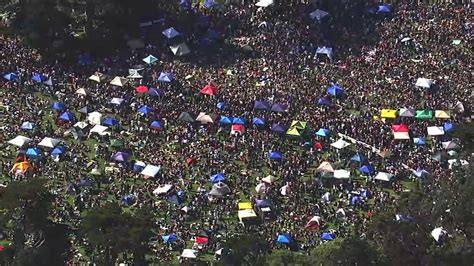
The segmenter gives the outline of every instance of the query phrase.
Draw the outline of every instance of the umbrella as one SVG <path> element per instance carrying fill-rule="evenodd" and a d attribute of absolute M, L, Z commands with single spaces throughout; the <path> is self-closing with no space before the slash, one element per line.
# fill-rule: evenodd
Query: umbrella
<path fill-rule="evenodd" d="M 269 105 L 268 104 L 266 101 L 255 101 L 254 105 L 254 109 L 259 110 L 267 110 L 269 109 Z"/>
<path fill-rule="evenodd" d="M 219 102 L 216 106 L 217 108 L 221 110 L 225 108 L 225 103 L 223 102 Z"/>
<path fill-rule="evenodd" d="M 78 186 L 91 186 L 96 182 L 92 179 L 81 179 L 78 184 Z"/>
<path fill-rule="evenodd" d="M 269 154 L 269 158 L 275 160 L 279 160 L 283 158 L 283 156 L 280 152 L 276 151 L 270 151 Z"/>
<path fill-rule="evenodd" d="M 153 112 L 153 109 L 152 108 L 147 106 L 148 105 L 143 105 L 145 106 L 140 107 L 138 110 L 139 113 L 146 114 Z"/>
<path fill-rule="evenodd" d="M 246 123 L 245 119 L 240 117 L 235 117 L 237 118 L 233 118 L 233 124 L 243 125 L 247 124 Z"/>
<path fill-rule="evenodd" d="M 52 109 L 57 110 L 61 110 L 65 109 L 65 104 L 62 102 L 54 102 L 51 107 Z"/>
<path fill-rule="evenodd" d="M 211 96 L 216 94 L 217 92 L 217 88 L 211 85 L 207 85 L 199 91 L 201 92 L 199 93 L 207 95 L 211 95 Z"/>
<path fill-rule="evenodd" d="M 146 164 L 144 162 L 140 161 L 136 161 L 133 166 L 133 171 L 137 173 L 141 173 L 146 166 Z"/>
<path fill-rule="evenodd" d="M 149 55 L 141 60 L 145 61 L 144 62 L 150 65 L 154 64 L 157 60 L 158 62 L 158 58 L 156 58 L 156 57 L 152 55 Z"/>
<path fill-rule="evenodd" d="M 196 116 L 193 114 L 191 114 L 187 112 L 183 112 L 179 115 L 178 120 L 191 123 L 195 121 Z"/>
<path fill-rule="evenodd" d="M 330 135 L 330 131 L 327 129 L 322 128 L 318 130 L 315 134 L 319 136 L 326 137 L 328 137 Z"/>
<path fill-rule="evenodd" d="M 32 141 L 33 140 L 27 137 L 21 136 L 19 135 L 13 139 L 8 141 L 8 143 L 16 146 L 21 147 L 28 143 Z"/>
<path fill-rule="evenodd" d="M 285 105 L 279 104 L 273 104 L 271 108 L 271 111 L 276 112 L 285 112 L 287 108 Z"/>
<path fill-rule="evenodd" d="M 379 5 L 378 8 L 377 12 L 380 13 L 390 13 L 391 11 L 391 6 L 387 4 L 383 4 L 385 5 Z"/>
<path fill-rule="evenodd" d="M 163 241 L 166 243 L 174 242 L 174 241 L 178 240 L 178 237 L 174 234 L 168 234 L 170 235 L 166 235 L 162 236 Z"/>
<path fill-rule="evenodd" d="M 135 88 L 136 92 L 139 93 L 147 93 L 148 91 L 148 87 L 146 86 L 139 86 Z"/>
<path fill-rule="evenodd" d="M 150 125 L 150 128 L 158 130 L 158 129 L 162 129 L 162 127 L 163 127 L 161 122 L 159 121 L 152 121 Z"/>
<path fill-rule="evenodd" d="M 330 241 L 334 240 L 336 237 L 336 235 L 334 233 L 326 232 L 321 235 L 321 240 Z"/>
<path fill-rule="evenodd" d="M 233 117 L 232 119 L 232 117 L 222 116 L 221 117 L 219 121 L 220 124 L 232 124 Z"/>
<path fill-rule="evenodd" d="M 209 239 L 207 237 L 197 236 L 195 240 L 196 243 L 200 245 L 203 245 L 208 243 Z"/>
<path fill-rule="evenodd" d="M 426 143 L 426 141 L 424 137 L 417 137 L 413 138 L 413 143 L 419 145 L 425 145 Z"/>
<path fill-rule="evenodd" d="M 180 4 L 179 4 L 181 8 L 186 9 L 190 9 L 191 7 L 191 5 L 190 0 L 180 0 Z"/>
<path fill-rule="evenodd" d="M 271 128 L 271 131 L 281 133 L 286 131 L 286 127 L 284 125 L 278 124 L 273 124 Z"/>
<path fill-rule="evenodd" d="M 447 122 L 443 124 L 443 128 L 445 132 L 448 132 L 453 130 L 454 129 L 454 125 L 451 123 Z"/>
<path fill-rule="evenodd" d="M 292 241 L 292 237 L 287 234 L 281 234 L 279 235 L 278 236 L 276 241 L 277 243 L 286 244 L 290 244 Z"/>
<path fill-rule="evenodd" d="M 123 77 L 116 76 L 110 83 L 110 84 L 115 86 L 122 87 L 127 83 L 127 79 Z"/>
<path fill-rule="evenodd" d="M 74 120 L 75 120 L 75 115 L 72 113 L 67 111 L 67 112 L 62 113 L 59 118 L 59 119 L 70 122 Z"/>
<path fill-rule="evenodd" d="M 351 161 L 355 161 L 361 163 L 365 161 L 367 159 L 364 156 L 359 153 L 356 153 L 351 159 Z"/>
<path fill-rule="evenodd" d="M 127 161 L 130 156 L 128 153 L 122 152 L 119 152 L 115 153 L 112 157 L 112 159 L 119 162 L 123 162 Z"/>
<path fill-rule="evenodd" d="M 132 195 L 127 195 L 123 197 L 122 200 L 123 203 L 128 206 L 132 205 L 135 201 L 135 197 Z"/>
<path fill-rule="evenodd" d="M 183 56 L 189 54 L 191 52 L 188 46 L 184 43 L 180 43 L 180 44 L 170 46 L 169 48 L 170 48 L 174 55 L 179 56 Z"/>
<path fill-rule="evenodd" d="M 166 72 L 161 72 L 159 77 L 158 80 L 158 81 L 165 82 L 170 82 L 175 79 L 174 78 L 173 74 Z"/>
<path fill-rule="evenodd" d="M 170 28 L 169 28 L 163 31 L 162 34 L 169 39 L 171 39 L 180 35 L 180 33 L 172 27 Z"/>
<path fill-rule="evenodd" d="M 149 95 L 154 96 L 159 96 L 161 92 L 162 91 L 160 91 L 156 88 L 149 88 L 148 93 Z"/>
<path fill-rule="evenodd" d="M 62 146 L 59 146 L 55 147 L 51 153 L 51 155 L 55 155 L 58 156 L 64 153 L 65 152 L 65 148 Z"/>
<path fill-rule="evenodd" d="M 53 148 L 58 145 L 61 141 L 60 139 L 57 139 L 46 137 L 42 139 L 40 143 L 38 143 L 38 146 L 48 147 L 49 148 Z"/>
<path fill-rule="evenodd" d="M 363 165 L 362 168 L 361 166 L 359 170 L 363 173 L 368 174 L 369 174 L 369 175 L 375 172 L 375 170 L 373 166 L 371 165 Z"/>
<path fill-rule="evenodd" d="M 217 173 L 219 174 L 212 175 L 211 178 L 210 177 L 212 183 L 217 183 L 225 180 L 225 176 L 224 173 Z"/>
<path fill-rule="evenodd" d="M 327 90 L 327 92 L 331 95 L 335 96 L 342 95 L 344 92 L 344 90 L 340 87 L 337 85 L 334 85 L 330 86 Z"/>
<path fill-rule="evenodd" d="M 22 123 L 21 128 L 22 129 L 28 130 L 32 130 L 35 126 L 35 123 L 29 122 L 30 121 L 26 121 Z"/>
<path fill-rule="evenodd" d="M 47 80 L 47 77 L 41 74 L 35 74 L 34 76 L 33 74 L 32 80 L 38 82 L 43 82 Z"/>
<path fill-rule="evenodd" d="M 396 125 L 392 125 L 392 131 L 395 132 L 409 132 L 409 129 L 407 125 L 401 124 L 394 124 Z"/>
<path fill-rule="evenodd" d="M 416 115 L 415 117 L 419 119 L 432 119 L 433 117 L 433 112 L 429 110 L 418 110 L 416 111 Z"/>
<path fill-rule="evenodd" d="M 254 119 L 253 117 L 252 123 L 255 125 L 265 125 L 265 120 L 263 118 L 255 117 Z"/>
<path fill-rule="evenodd" d="M 329 106 L 331 105 L 331 101 L 329 99 L 325 98 L 321 98 L 318 100 L 318 104 L 321 105 L 325 106 Z"/>
<path fill-rule="evenodd" d="M 272 0 L 259 0 L 256 4 L 257 7 L 267 7 L 273 4 L 275 2 Z"/>
<path fill-rule="evenodd" d="M 226 195 L 231 193 L 231 191 L 229 187 L 224 183 L 223 182 L 219 182 L 215 184 L 214 184 L 211 191 L 210 190 L 209 195 L 217 197 L 222 197 Z"/>
<path fill-rule="evenodd" d="M 3 78 L 9 81 L 13 81 L 17 79 L 18 79 L 18 75 L 12 72 L 10 73 L 8 73 L 4 75 L 3 74 Z"/>
<path fill-rule="evenodd" d="M 433 83 L 433 80 L 424 78 L 418 78 L 416 82 L 415 86 L 425 88 L 430 88 Z"/>
<path fill-rule="evenodd" d="M 102 125 L 107 126 L 116 126 L 120 124 L 119 120 L 116 119 L 111 117 L 107 117 L 103 120 Z"/>
<path fill-rule="evenodd" d="M 124 100 L 125 99 L 119 98 L 111 98 L 113 99 L 109 102 L 112 104 L 117 105 L 117 106 L 122 104 Z"/>
<path fill-rule="evenodd" d="M 386 181 L 390 181 L 394 176 L 394 175 L 389 173 L 383 172 L 378 172 L 378 173 L 375 177 L 374 179 L 377 180 Z"/>
<path fill-rule="evenodd" d="M 28 148 L 26 152 L 26 155 L 28 155 L 32 157 L 40 157 L 41 155 L 41 150 L 37 148 Z"/>

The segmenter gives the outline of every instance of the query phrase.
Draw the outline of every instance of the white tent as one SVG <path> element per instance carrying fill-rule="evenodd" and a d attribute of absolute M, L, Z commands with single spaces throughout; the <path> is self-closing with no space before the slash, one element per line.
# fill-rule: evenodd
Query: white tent
<path fill-rule="evenodd" d="M 142 170 L 141 174 L 148 177 L 155 177 L 158 172 L 159 172 L 160 168 L 160 167 L 153 165 L 148 165 Z"/>
<path fill-rule="evenodd" d="M 102 81 L 103 81 L 104 75 L 104 74 L 98 72 L 94 74 L 89 77 L 88 79 L 96 82 L 99 83 Z"/>
<path fill-rule="evenodd" d="M 449 165 L 448 168 L 451 169 L 452 169 L 453 165 L 457 165 L 464 166 L 469 165 L 469 162 L 465 160 L 459 159 L 460 160 L 456 159 L 451 159 L 447 161 Z"/>
<path fill-rule="evenodd" d="M 241 223 L 244 219 L 255 218 L 257 217 L 257 215 L 253 209 L 246 209 L 242 210 L 239 210 L 238 213 L 238 217 Z"/>
<path fill-rule="evenodd" d="M 290 190 L 289 186 L 288 185 L 284 185 L 284 186 L 280 188 L 280 194 L 284 196 L 288 195 L 291 191 Z"/>
<path fill-rule="evenodd" d="M 110 83 L 112 85 L 122 87 L 127 83 L 127 79 L 123 77 L 116 76 Z"/>
<path fill-rule="evenodd" d="M 331 165 L 333 164 L 327 161 L 325 161 L 321 163 L 316 170 L 316 172 L 329 172 L 333 173 L 335 170 L 333 165 Z"/>
<path fill-rule="evenodd" d="M 61 141 L 60 139 L 57 139 L 46 137 L 39 143 L 38 142 L 38 146 L 48 147 L 49 148 L 53 148 L 58 145 Z"/>
<path fill-rule="evenodd" d="M 144 77 L 138 72 L 144 69 L 130 69 L 128 70 L 129 72 L 129 76 L 128 74 L 127 78 L 136 79 L 140 79 Z"/>
<path fill-rule="evenodd" d="M 433 83 L 433 80 L 424 78 L 418 78 L 416 82 L 415 86 L 425 88 L 430 88 Z"/>
<path fill-rule="evenodd" d="M 395 139 L 408 140 L 410 139 L 409 132 L 393 132 L 394 138 Z"/>
<path fill-rule="evenodd" d="M 79 127 L 77 128 L 83 129 L 87 127 L 88 125 L 89 124 L 83 121 L 81 121 L 76 123 L 75 122 L 74 127 Z"/>
<path fill-rule="evenodd" d="M 99 112 L 95 111 L 91 113 L 89 113 L 87 118 L 88 122 L 92 125 L 100 125 L 101 123 L 102 118 L 102 114 Z"/>
<path fill-rule="evenodd" d="M 255 188 L 255 189 L 258 195 L 259 194 L 265 194 L 266 190 L 266 185 L 265 183 L 262 183 L 258 184 Z"/>
<path fill-rule="evenodd" d="M 336 212 L 336 216 L 341 217 L 341 216 L 344 217 L 346 216 L 346 214 L 344 210 L 345 209 L 339 208 Z"/>
<path fill-rule="evenodd" d="M 276 177 L 271 175 L 269 175 L 264 178 L 262 178 L 262 182 L 269 183 L 267 184 L 272 184 L 276 179 Z"/>
<path fill-rule="evenodd" d="M 435 240 L 435 241 L 439 242 L 442 236 L 445 236 L 443 235 L 447 234 L 447 230 L 446 232 L 442 227 L 437 227 L 439 228 L 436 228 L 431 231 L 431 235 Z"/>
<path fill-rule="evenodd" d="M 335 148 L 338 149 L 342 149 L 346 147 L 350 146 L 350 143 L 349 143 L 345 141 L 342 138 L 340 139 L 335 142 L 331 144 L 330 145 Z"/>
<path fill-rule="evenodd" d="M 316 57 L 319 54 L 325 54 L 331 61 L 333 57 L 333 49 L 329 47 L 321 46 L 323 47 L 318 47 L 316 51 Z"/>
<path fill-rule="evenodd" d="M 100 134 L 98 135 L 103 135 L 110 134 L 108 131 L 107 133 L 108 127 L 100 125 L 96 125 L 90 130 L 90 134 L 95 133 Z"/>
<path fill-rule="evenodd" d="M 226 195 L 231 193 L 231 191 L 229 187 L 225 183 L 221 182 L 214 184 L 210 192 L 209 191 L 209 195 L 216 197 L 222 197 Z"/>
<path fill-rule="evenodd" d="M 437 136 L 444 135 L 445 131 L 444 133 L 444 129 L 443 127 L 429 126 L 431 127 L 427 127 L 427 131 L 428 135 L 433 136 Z"/>
<path fill-rule="evenodd" d="M 190 49 L 188 47 L 185 43 L 181 43 L 176 45 L 170 46 L 170 48 L 174 55 L 178 56 L 182 56 L 186 55 L 190 53 Z"/>
<path fill-rule="evenodd" d="M 153 191 L 153 193 L 155 196 L 158 195 L 166 194 L 167 193 L 172 189 L 173 185 L 169 184 L 164 184 L 166 185 L 162 185 L 157 188 Z"/>
<path fill-rule="evenodd" d="M 21 147 L 28 143 L 32 141 L 30 138 L 19 135 L 13 139 L 8 141 L 8 143 L 16 146 Z"/>
<path fill-rule="evenodd" d="M 200 113 L 199 113 L 196 119 L 196 121 L 201 122 L 203 124 L 214 123 L 215 117 L 214 115 L 209 115 L 203 112 L 202 112 Z"/>
<path fill-rule="evenodd" d="M 313 19 L 315 19 L 319 21 L 323 18 L 327 16 L 328 14 L 329 16 L 329 13 L 325 11 L 318 9 L 316 9 L 316 10 L 309 14 L 309 16 Z"/>
<path fill-rule="evenodd" d="M 337 169 L 339 170 L 335 170 L 333 174 L 334 178 L 339 179 L 345 179 L 350 178 L 350 171 L 342 169 Z"/>
<path fill-rule="evenodd" d="M 375 176 L 375 180 L 388 181 L 390 181 L 393 177 L 395 175 L 389 174 L 391 173 L 381 172 L 377 172 L 379 173 Z"/>
<path fill-rule="evenodd" d="M 80 88 L 76 90 L 76 94 L 82 95 L 86 96 L 88 94 L 87 90 L 83 88 Z"/>
<path fill-rule="evenodd" d="M 125 99 L 119 98 L 115 98 L 117 97 L 113 98 L 112 99 L 110 102 L 112 104 L 117 105 L 121 105 L 124 100 Z"/>
<path fill-rule="evenodd" d="M 459 145 L 452 141 L 448 141 L 446 142 L 442 142 L 442 144 L 443 148 L 448 150 L 451 149 L 455 149 L 459 148 Z"/>
<path fill-rule="evenodd" d="M 256 4 L 257 7 L 267 7 L 273 4 L 275 2 L 272 0 L 259 0 Z"/>
<path fill-rule="evenodd" d="M 196 255 L 197 251 L 190 249 L 184 249 L 181 255 L 182 258 L 194 259 L 198 257 Z"/>
<path fill-rule="evenodd" d="M 399 109 L 399 116 L 402 117 L 415 117 L 416 113 L 415 109 L 411 108 L 403 108 Z"/>

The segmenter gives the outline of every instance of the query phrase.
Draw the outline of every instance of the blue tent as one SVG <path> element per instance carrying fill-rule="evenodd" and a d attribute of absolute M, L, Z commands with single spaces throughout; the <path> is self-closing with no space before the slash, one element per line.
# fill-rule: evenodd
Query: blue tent
<path fill-rule="evenodd" d="M 122 202 L 123 204 L 128 206 L 133 205 L 135 201 L 135 197 L 132 195 L 124 195 L 126 196 L 122 197 Z"/>
<path fill-rule="evenodd" d="M 391 11 L 391 6 L 386 4 L 382 5 L 379 5 L 378 8 L 377 12 L 380 13 L 390 13 Z"/>
<path fill-rule="evenodd" d="M 245 119 L 240 117 L 235 117 L 237 118 L 233 118 L 233 124 L 245 125 L 246 123 Z"/>
<path fill-rule="evenodd" d="M 133 164 L 133 171 L 137 173 L 143 172 L 141 171 L 145 168 L 145 164 L 142 162 L 137 162 Z"/>
<path fill-rule="evenodd" d="M 360 195 L 365 198 L 367 199 L 371 198 L 372 195 L 370 191 L 368 190 L 363 190 Z"/>
<path fill-rule="evenodd" d="M 326 137 L 328 137 L 330 135 L 330 131 L 327 129 L 322 128 L 318 130 L 315 134 L 319 136 Z"/>
<path fill-rule="evenodd" d="M 71 121 L 75 120 L 75 115 L 72 113 L 67 111 L 67 112 L 62 113 L 60 117 L 58 118 L 62 120 L 71 122 Z"/>
<path fill-rule="evenodd" d="M 443 128 L 445 132 L 448 132 L 453 130 L 454 129 L 454 125 L 452 123 L 446 122 L 443 124 Z"/>
<path fill-rule="evenodd" d="M 204 3 L 204 8 L 209 9 L 215 6 L 216 4 L 215 0 L 205 0 Z"/>
<path fill-rule="evenodd" d="M 21 126 L 21 129 L 31 130 L 35 127 L 35 123 L 34 123 L 27 121 L 25 122 L 23 122 Z"/>
<path fill-rule="evenodd" d="M 367 159 L 364 156 L 359 153 L 356 153 L 353 157 L 352 155 L 351 161 L 355 161 L 361 163 L 365 161 Z"/>
<path fill-rule="evenodd" d="M 148 55 L 148 56 L 142 59 L 143 61 L 149 65 L 151 65 L 155 63 L 157 60 L 158 62 L 158 58 L 156 58 L 156 57 L 152 55 Z"/>
<path fill-rule="evenodd" d="M 94 180 L 89 178 L 90 179 L 81 179 L 78 184 L 78 186 L 92 186 L 95 182 Z"/>
<path fill-rule="evenodd" d="M 418 169 L 414 172 L 413 173 L 414 175 L 420 178 L 425 177 L 429 175 L 429 172 L 423 169 Z"/>
<path fill-rule="evenodd" d="M 318 100 L 318 104 L 321 105 L 325 106 L 329 106 L 331 105 L 331 101 L 329 99 L 325 98 L 321 98 Z"/>
<path fill-rule="evenodd" d="M 255 101 L 254 105 L 254 109 L 259 110 L 268 110 L 270 108 L 269 105 L 266 101 Z"/>
<path fill-rule="evenodd" d="M 56 147 L 55 147 L 51 153 L 51 155 L 60 155 L 64 153 L 65 152 L 65 148 L 62 146 L 58 146 Z"/>
<path fill-rule="evenodd" d="M 176 205 L 180 205 L 182 203 L 179 197 L 175 194 L 172 195 L 167 198 L 167 201 L 170 203 L 172 203 Z"/>
<path fill-rule="evenodd" d="M 159 121 L 152 121 L 150 125 L 150 128 L 157 129 L 162 129 L 162 123 Z"/>
<path fill-rule="evenodd" d="M 107 117 L 103 120 L 102 125 L 107 126 L 116 126 L 120 124 L 120 121 L 114 118 L 110 117 Z"/>
<path fill-rule="evenodd" d="M 79 54 L 78 60 L 78 64 L 84 66 L 91 64 L 92 60 L 90 55 L 88 54 L 81 54 L 80 56 Z"/>
<path fill-rule="evenodd" d="M 273 104 L 271 108 L 271 111 L 276 112 L 286 112 L 284 111 L 288 108 L 284 105 L 280 104 Z"/>
<path fill-rule="evenodd" d="M 335 96 L 342 95 L 344 92 L 344 90 L 340 87 L 337 85 L 334 85 L 330 86 L 327 90 L 327 92 L 331 95 Z"/>
<path fill-rule="evenodd" d="M 8 73 L 4 75 L 3 74 L 3 78 L 9 81 L 13 81 L 17 79 L 18 79 L 18 75 L 12 72 L 10 73 Z"/>
<path fill-rule="evenodd" d="M 272 202 L 268 199 L 263 199 L 261 200 L 257 199 L 256 202 L 256 206 L 260 208 L 264 208 L 273 206 L 272 205 Z"/>
<path fill-rule="evenodd" d="M 27 155 L 34 157 L 38 157 L 41 156 L 41 150 L 37 148 L 28 148 L 26 152 L 26 156 Z"/>
<path fill-rule="evenodd" d="M 360 197 L 356 195 L 352 197 L 350 201 L 352 205 L 354 205 L 361 201 Z"/>
<path fill-rule="evenodd" d="M 290 244 L 292 241 L 292 239 L 290 235 L 286 234 L 282 234 L 278 235 L 276 242 L 278 243 L 285 244 Z"/>
<path fill-rule="evenodd" d="M 221 115 L 219 122 L 221 124 L 232 124 L 233 119 L 232 117 L 222 116 Z"/>
<path fill-rule="evenodd" d="M 265 125 L 265 119 L 257 117 L 253 118 L 253 121 L 252 121 L 254 125 Z"/>
<path fill-rule="evenodd" d="M 191 5 L 190 0 L 181 0 L 179 5 L 180 5 L 181 8 L 186 9 L 190 9 L 191 7 Z"/>
<path fill-rule="evenodd" d="M 148 105 L 145 105 L 143 106 L 138 109 L 139 114 L 140 113 L 147 114 L 153 112 L 153 109 L 152 108 L 147 106 Z"/>
<path fill-rule="evenodd" d="M 156 88 L 149 88 L 148 93 L 149 95 L 154 96 L 159 96 L 161 93 L 161 91 Z"/>
<path fill-rule="evenodd" d="M 49 79 L 43 82 L 43 84 L 47 85 L 48 86 L 53 86 L 53 82 L 51 78 L 49 78 Z"/>
<path fill-rule="evenodd" d="M 334 240 L 336 237 L 336 235 L 334 233 L 326 232 L 321 235 L 321 240 L 330 241 Z"/>
<path fill-rule="evenodd" d="M 269 153 L 269 157 L 270 159 L 279 160 L 283 158 L 283 156 L 280 152 L 276 151 L 270 151 Z"/>
<path fill-rule="evenodd" d="M 362 168 L 361 166 L 359 170 L 363 173 L 368 174 L 369 174 L 369 175 L 374 173 L 375 171 L 374 167 L 371 165 L 363 165 Z"/>
<path fill-rule="evenodd" d="M 66 106 L 65 105 L 63 102 L 54 102 L 51 107 L 52 109 L 57 110 L 61 110 L 65 109 Z"/>
<path fill-rule="evenodd" d="M 166 72 L 161 72 L 159 77 L 158 80 L 158 81 L 165 82 L 170 82 L 174 80 L 174 77 L 172 73 Z"/>
<path fill-rule="evenodd" d="M 277 132 L 281 133 L 286 131 L 286 127 L 284 125 L 278 124 L 273 124 L 271 128 L 271 131 L 276 132 Z"/>
<path fill-rule="evenodd" d="M 171 234 L 167 235 L 163 235 L 162 238 L 165 243 L 173 242 L 177 240 L 179 238 L 174 234 Z"/>
<path fill-rule="evenodd" d="M 162 34 L 168 38 L 169 39 L 175 38 L 176 37 L 180 35 L 181 34 L 172 27 L 170 28 L 169 28 L 163 31 Z"/>
<path fill-rule="evenodd" d="M 225 108 L 225 103 L 223 102 L 218 102 L 220 103 L 216 103 L 218 104 L 216 105 L 218 109 L 222 110 L 223 109 Z"/>
<path fill-rule="evenodd" d="M 217 173 L 219 174 L 212 175 L 210 179 L 212 183 L 217 183 L 225 180 L 225 176 L 224 173 Z"/>
<path fill-rule="evenodd" d="M 35 74 L 34 76 L 33 74 L 32 80 L 38 82 L 45 82 L 47 79 L 47 77 L 41 74 Z"/>
<path fill-rule="evenodd" d="M 424 137 L 417 137 L 413 138 L 413 143 L 419 145 L 425 145 L 426 143 L 426 141 Z"/>

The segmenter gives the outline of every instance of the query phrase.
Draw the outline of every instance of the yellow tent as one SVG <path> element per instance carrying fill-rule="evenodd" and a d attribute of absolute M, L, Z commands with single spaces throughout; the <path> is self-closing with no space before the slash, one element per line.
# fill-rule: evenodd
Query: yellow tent
<path fill-rule="evenodd" d="M 294 120 L 294 122 L 293 120 L 290 126 L 290 128 L 294 128 L 292 127 L 299 129 L 305 129 L 307 125 L 307 122 Z"/>
<path fill-rule="evenodd" d="M 381 115 L 379 115 L 383 118 L 396 118 L 397 116 L 397 110 L 389 109 L 382 109 L 381 111 Z"/>
<path fill-rule="evenodd" d="M 19 173 L 17 172 L 23 173 L 27 172 L 31 167 L 31 165 L 27 162 L 26 161 L 24 162 L 15 163 L 13 167 L 12 168 L 12 172 Z"/>
<path fill-rule="evenodd" d="M 448 119 L 450 118 L 450 112 L 448 111 L 440 110 L 436 110 L 435 113 L 435 118 Z"/>
<path fill-rule="evenodd" d="M 239 210 L 243 210 L 252 209 L 252 205 L 251 202 L 242 202 L 238 203 L 238 208 Z"/>
<path fill-rule="evenodd" d="M 287 135 L 298 136 L 300 136 L 301 135 L 299 131 L 298 132 L 298 128 L 294 127 L 290 128 L 287 132 Z"/>

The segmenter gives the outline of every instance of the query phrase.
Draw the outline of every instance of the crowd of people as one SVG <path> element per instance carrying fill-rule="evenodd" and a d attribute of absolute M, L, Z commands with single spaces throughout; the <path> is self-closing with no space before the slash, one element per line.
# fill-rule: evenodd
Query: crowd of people
<path fill-rule="evenodd" d="M 64 63 L 45 58 L 14 36 L 2 36 L 0 44 L 0 72 L 15 73 L 17 78 L 0 80 L 1 106 L 1 172 L 7 182 L 24 176 L 11 170 L 19 156 L 31 164 L 30 178 L 45 177 L 56 198 L 53 219 L 78 225 L 82 212 L 111 200 L 123 202 L 124 195 L 133 199 L 128 208 L 146 207 L 156 214 L 157 236 L 175 234 L 179 240 L 189 241 L 204 230 L 210 241 L 200 251 L 213 253 L 222 247 L 221 240 L 230 235 L 245 233 L 262 236 L 273 249 L 288 246 L 277 242 L 277 235 L 290 235 L 298 249 L 308 251 L 327 240 L 321 240 L 321 233 L 330 232 L 337 237 L 353 234 L 362 235 L 369 220 L 382 205 L 396 205 L 397 195 L 411 189 L 406 184 L 420 180 L 414 173 L 423 170 L 438 183 L 447 182 L 453 177 L 446 159 L 432 156 L 446 150 L 442 142 L 455 141 L 447 131 L 441 136 L 427 136 L 427 127 L 462 124 L 469 120 L 472 100 L 472 24 L 469 20 L 471 6 L 406 4 L 402 2 L 381 13 L 376 4 L 372 10 L 346 4 L 344 9 L 298 3 L 259 8 L 254 5 L 233 5 L 204 9 L 181 9 L 178 14 L 170 14 L 164 21 L 142 30 L 145 47 L 91 60 L 85 65 Z M 241 223 L 237 217 L 238 202 L 250 201 L 257 211 L 256 201 L 263 199 L 270 200 L 273 217 L 256 224 Z M 74 125 L 95 111 L 118 120 L 121 124 L 109 128 L 109 135 L 86 134 L 91 125 L 83 129 Z M 172 26 L 182 34 L 179 38 L 191 47 L 191 54 L 179 58 L 169 51 L 170 40 L 150 36 L 148 31 L 161 31 Z M 381 118 L 381 109 L 446 110 L 450 118 L 419 119 L 414 117 Z M 61 139 L 66 151 L 57 161 L 50 157 L 51 149 L 41 148 L 41 157 L 20 156 L 45 137 Z M 158 260 L 171 260 L 177 255 L 175 246 L 164 244 L 160 237 L 154 248 Z M 209 177 L 223 172 L 223 183 L 231 189 L 227 195 L 209 195 L 213 185 Z M 213 123 L 187 122 L 178 119 L 183 112 L 192 115 L 202 113 L 217 115 Z M 243 118 L 245 131 L 231 135 L 231 125 L 219 123 L 221 116 Z M 133 167 L 137 161 L 161 167 L 157 175 L 146 179 Z M 108 84 L 113 76 L 127 76 L 132 68 L 138 69 L 143 78 L 129 79 L 123 87 Z M 407 125 L 411 139 L 395 140 L 391 129 L 394 124 Z M 289 136 L 286 132 L 294 120 L 308 123 L 299 136 Z M 21 134 L 33 140 L 27 145 L 19 148 L 6 142 Z M 257 101 L 284 106 L 282 111 L 260 110 L 253 107 Z M 348 169 L 351 175 L 349 179 L 325 178 L 336 169 Z M 135 91 L 139 85 L 157 89 L 157 95 L 153 96 Z M 319 20 L 308 15 L 318 7 L 330 13 Z M 434 83 L 428 88 L 414 86 L 418 78 L 432 79 Z M 173 186 L 165 196 L 153 194 L 155 189 L 166 184 Z M 378 181 L 373 178 L 380 171 L 395 176 L 389 181 Z M 203 95 L 200 91 L 206 84 L 217 88 L 215 95 Z M 332 47 L 335 55 L 315 54 L 316 48 Z M 342 138 L 351 145 L 340 149 L 329 145 Z M 318 216 L 318 231 L 305 225 L 313 216 Z M 219 36 L 203 45 L 202 37 L 211 31 Z M 146 64 L 141 60 L 150 54 L 159 59 L 155 64 Z M 169 82 L 158 81 L 161 73 L 171 73 L 174 79 Z M 68 111 L 75 114 L 73 121 L 66 121 L 59 116 Z M 104 82 L 90 81 L 89 76 L 104 73 Z M 119 161 L 113 159 L 118 150 L 131 155 Z M 63 133 L 74 128 L 85 135 L 75 137 Z M 428 138 L 425 145 L 414 144 L 413 137 Z M 271 131 L 273 124 L 284 125 L 284 133 Z M 32 130 L 21 129 L 26 120 L 36 125 Z M 342 89 L 342 93 L 327 93 L 333 84 Z M 37 74 L 43 75 L 50 83 L 30 79 Z M 152 110 L 143 115 L 136 110 L 146 105 Z M 320 129 L 328 129 L 328 137 L 313 134 Z M 282 159 L 269 159 L 269 153 L 278 151 Z M 58 111 L 50 108 L 54 102 L 65 103 Z M 256 116 L 266 123 L 258 126 L 251 123 Z M 268 175 L 276 177 L 271 183 L 260 181 Z M 120 105 L 110 104 L 112 98 L 124 99 Z M 112 147 L 111 140 L 124 142 L 124 146 Z M 318 168 L 326 160 L 334 169 Z M 81 240 L 75 239 L 75 247 L 88 245 Z M 150 128 L 151 121 L 159 121 L 159 128 Z M 99 194 L 90 193 L 90 188 L 99 188 Z M 361 172 L 359 168 L 365 165 L 369 171 Z M 94 179 L 92 186 L 83 180 Z M 350 160 L 358 153 L 360 160 Z M 92 169 L 98 170 L 95 176 L 90 173 Z M 87 113 L 78 111 L 87 106 Z M 190 247 L 187 241 L 180 248 Z M 175 200 L 166 200 L 176 194 Z"/>

